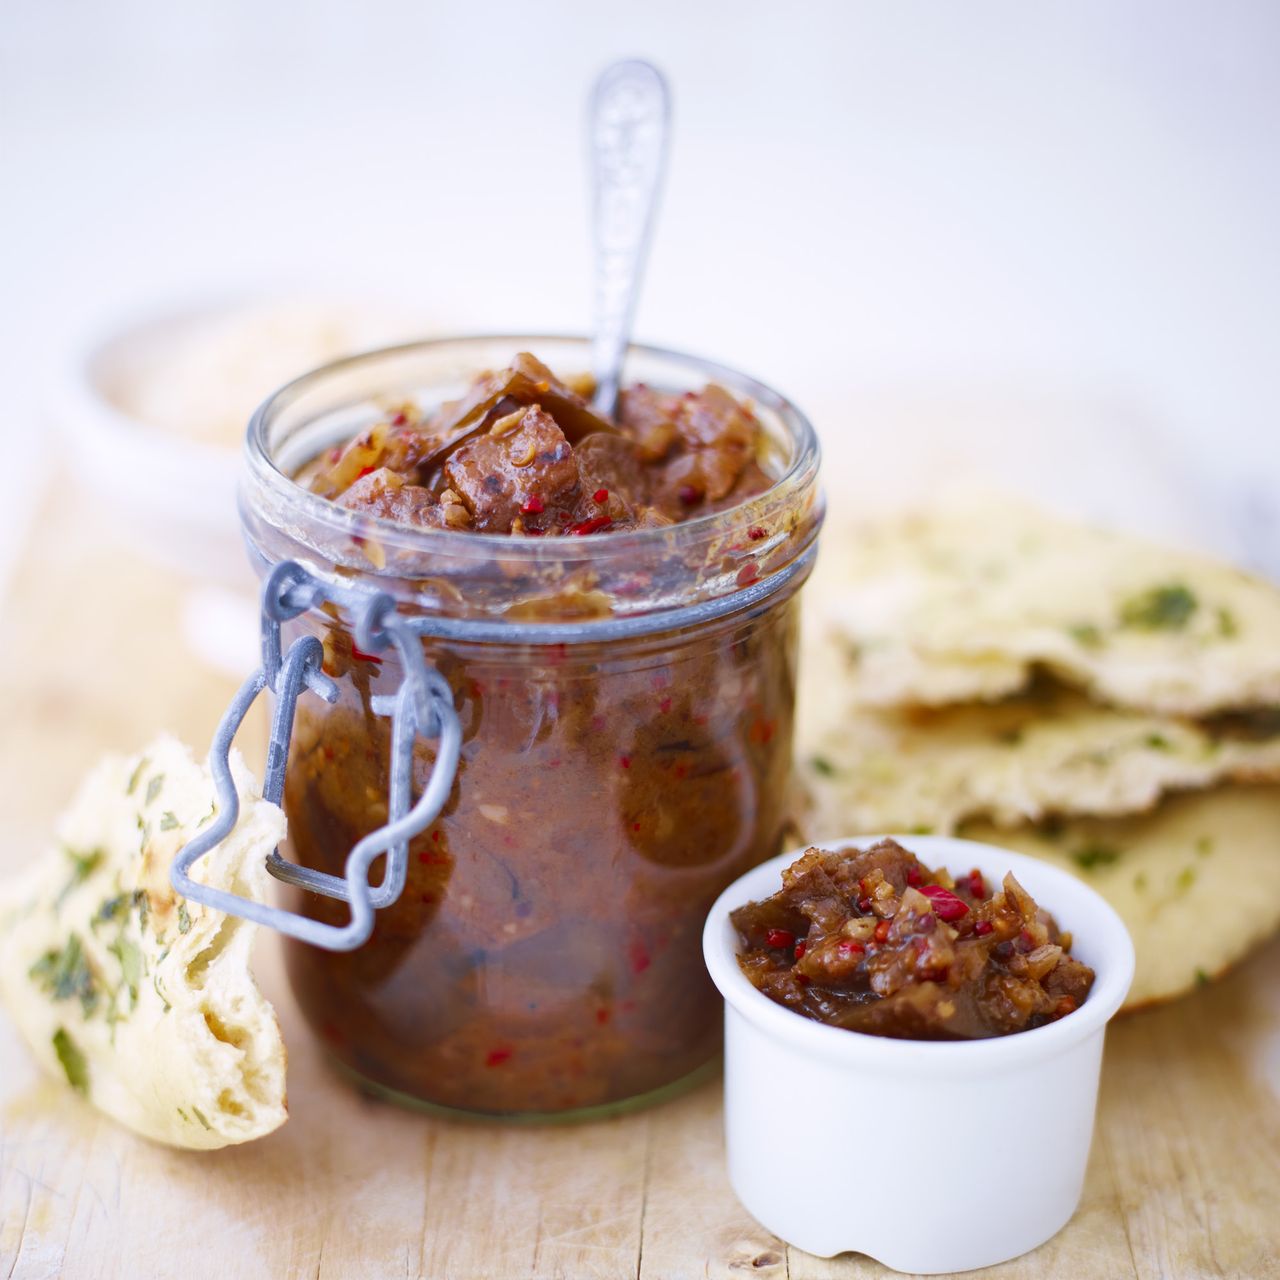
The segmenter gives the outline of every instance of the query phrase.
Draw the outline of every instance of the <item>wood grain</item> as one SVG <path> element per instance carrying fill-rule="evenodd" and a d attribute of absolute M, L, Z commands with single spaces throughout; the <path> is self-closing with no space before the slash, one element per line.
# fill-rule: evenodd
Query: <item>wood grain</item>
<path fill-rule="evenodd" d="M 441 1121 L 365 1099 L 333 1074 L 293 1007 L 274 940 L 263 937 L 258 966 L 264 987 L 279 1009 L 290 1054 L 290 1124 L 263 1142 L 212 1154 L 175 1153 L 134 1138 L 37 1073 L 9 1024 L 0 1017 L 0 1278 L 243 1280 L 425 1276 L 435 1280 L 782 1278 L 790 1280 L 857 1280 L 891 1274 L 865 1258 L 818 1259 L 789 1248 L 759 1227 L 737 1203 L 725 1179 L 718 1083 L 631 1118 L 564 1128 L 520 1128 Z M 995 1278 L 1262 1277 L 1280 1274 L 1280 945 L 1272 944 L 1223 981 L 1173 1006 L 1118 1022 L 1109 1034 L 1095 1146 L 1082 1207 L 1066 1230 L 1034 1254 L 983 1274 Z M 183 649 L 179 628 L 183 580 L 134 556 L 85 513 L 77 522 L 49 511 L 8 593 L 0 642 L 0 690 L 7 719 L 0 745 L 0 873 L 18 866 L 44 843 L 55 814 L 86 765 L 104 749 L 131 749 L 163 726 L 203 745 L 231 690 L 231 682 L 200 667 Z M 984 1167 L 978 1118 L 959 1116 L 940 1128 L 939 1143 L 963 1177 L 1016 1178 L 1017 1170 Z M 825 1162 L 861 1162 L 874 1177 L 874 1153 L 824 1151 L 820 1107 L 798 1098 L 797 1115 L 814 1133 L 812 1162 L 795 1176 L 821 1177 Z"/>

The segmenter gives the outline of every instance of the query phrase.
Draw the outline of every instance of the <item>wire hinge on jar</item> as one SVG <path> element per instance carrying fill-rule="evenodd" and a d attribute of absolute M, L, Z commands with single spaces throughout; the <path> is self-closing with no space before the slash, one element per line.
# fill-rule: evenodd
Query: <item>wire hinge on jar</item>
<path fill-rule="evenodd" d="M 409 842 L 433 823 L 449 798 L 459 758 L 461 729 L 448 682 L 424 659 L 421 642 L 388 594 L 330 588 L 293 560 L 276 564 L 264 583 L 262 597 L 262 667 L 243 684 L 220 722 L 210 748 L 209 761 L 218 800 L 215 822 L 180 849 L 169 874 L 174 889 L 182 896 L 328 950 L 345 951 L 362 946 L 372 931 L 375 911 L 398 901 L 407 877 Z M 350 904 L 351 920 L 342 926 L 324 923 L 191 880 L 191 867 L 232 832 L 239 817 L 239 801 L 229 763 L 234 737 L 252 705 L 265 688 L 276 696 L 262 794 L 268 801 L 280 805 L 297 700 L 307 691 L 332 704 L 339 694 L 336 682 L 322 671 L 323 647 L 315 636 L 301 636 L 282 654 L 280 624 L 338 596 L 354 615 L 356 644 L 371 654 L 394 646 L 405 672 L 397 693 L 372 697 L 373 711 L 391 718 L 390 778 L 387 823 L 359 840 L 347 857 L 342 878 L 302 867 L 272 852 L 266 866 L 274 878 Z M 438 738 L 436 758 L 422 794 L 411 804 L 413 749 L 416 737 Z M 375 888 L 368 883 L 372 863 L 384 854 L 388 856 L 382 882 Z"/>

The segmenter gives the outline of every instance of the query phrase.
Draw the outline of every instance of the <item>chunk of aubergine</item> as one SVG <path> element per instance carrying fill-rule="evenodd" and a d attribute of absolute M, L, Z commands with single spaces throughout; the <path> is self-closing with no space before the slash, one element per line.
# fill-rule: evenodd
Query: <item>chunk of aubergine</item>
<path fill-rule="evenodd" d="M 617 428 L 592 410 L 586 401 L 529 352 L 522 352 L 516 356 L 511 366 L 479 379 L 461 399 L 444 405 L 430 427 L 432 435 L 446 439 L 479 424 L 489 415 L 501 416 L 501 411 L 520 405 L 538 405 L 554 419 L 568 440 L 574 444 L 596 432 L 616 433 Z"/>
<path fill-rule="evenodd" d="M 578 494 L 579 472 L 573 449 L 555 420 L 536 404 L 498 420 L 490 430 L 456 448 L 443 467 L 444 481 L 470 511 L 476 532 L 509 532 L 524 508 L 534 508 L 529 521 L 536 524 L 541 513 L 572 506 Z"/>

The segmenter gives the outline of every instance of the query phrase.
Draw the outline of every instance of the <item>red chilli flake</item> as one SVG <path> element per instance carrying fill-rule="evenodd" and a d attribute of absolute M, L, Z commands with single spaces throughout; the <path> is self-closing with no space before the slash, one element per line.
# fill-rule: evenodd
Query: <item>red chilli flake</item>
<path fill-rule="evenodd" d="M 601 488 L 593 493 L 593 501 L 598 505 L 603 505 L 609 500 L 609 490 L 606 488 Z"/>
<path fill-rule="evenodd" d="M 766 934 L 766 944 L 773 948 L 789 948 L 795 944 L 794 934 L 787 930 L 775 928 L 768 930 Z"/>
<path fill-rule="evenodd" d="M 744 587 L 754 582 L 758 576 L 758 565 L 751 563 L 742 567 L 738 572 L 736 576 L 736 584 Z"/>
<path fill-rule="evenodd" d="M 795 959 L 798 961 L 802 959 L 807 949 L 807 944 L 803 939 L 795 943 Z"/>
<path fill-rule="evenodd" d="M 984 878 L 980 870 L 976 868 L 970 872 L 968 879 L 970 892 L 974 898 L 981 900 L 986 898 L 987 892 Z"/>
<path fill-rule="evenodd" d="M 398 412 L 391 420 L 390 425 L 397 427 L 406 425 L 409 419 L 407 413 L 402 410 Z"/>
<path fill-rule="evenodd" d="M 850 939 L 844 939 L 838 944 L 837 951 L 841 958 L 847 958 L 865 954 L 865 946 L 860 942 Z"/>
<path fill-rule="evenodd" d="M 974 927 L 974 932 L 976 936 L 985 936 L 993 932 L 994 926 L 990 921 L 983 920 L 976 923 Z"/>
<path fill-rule="evenodd" d="M 702 497 L 701 491 L 691 484 L 680 485 L 677 491 L 677 496 L 680 502 L 687 506 L 691 506 L 699 502 Z"/>
<path fill-rule="evenodd" d="M 868 896 L 864 895 L 858 899 L 858 909 L 865 914 L 870 912 L 872 907 L 872 899 Z"/>
<path fill-rule="evenodd" d="M 527 498 L 521 505 L 520 509 L 523 514 L 539 514 L 545 511 L 545 505 L 542 499 L 535 494 Z"/>
<path fill-rule="evenodd" d="M 651 958 L 648 951 L 642 942 L 636 940 L 628 947 L 628 956 L 630 967 L 633 973 L 637 975 L 648 969 L 651 963 Z"/>
<path fill-rule="evenodd" d="M 919 887 L 923 882 L 923 876 L 920 870 L 915 867 L 910 867 L 906 874 L 906 880 L 908 885 L 912 887 Z"/>
<path fill-rule="evenodd" d="M 761 540 L 767 536 L 765 528 L 754 526 L 748 529 L 748 536 L 750 540 L 755 541 Z"/>
<path fill-rule="evenodd" d="M 882 919 L 876 924 L 874 932 L 874 939 L 876 943 L 882 944 L 887 941 L 891 926 L 890 920 L 886 919 Z"/>
<path fill-rule="evenodd" d="M 631 762 L 630 757 L 624 755 L 624 756 L 619 757 L 619 764 L 624 770 L 630 768 Z"/>
<path fill-rule="evenodd" d="M 959 919 L 969 913 L 969 907 L 954 893 L 938 885 L 924 885 L 918 890 L 929 899 L 937 917 L 948 922 Z"/>
<path fill-rule="evenodd" d="M 486 1067 L 493 1068 L 501 1065 L 512 1058 L 514 1051 L 511 1047 L 501 1046 L 490 1050 L 486 1057 L 485 1062 Z"/>
<path fill-rule="evenodd" d="M 352 642 L 352 655 L 354 659 L 372 663 L 376 665 L 381 665 L 384 659 L 377 655 L 364 652 Z"/>
<path fill-rule="evenodd" d="M 612 518 L 606 515 L 602 515 L 585 520 L 571 526 L 565 532 L 572 536 L 586 536 L 607 529 L 613 523 Z"/>

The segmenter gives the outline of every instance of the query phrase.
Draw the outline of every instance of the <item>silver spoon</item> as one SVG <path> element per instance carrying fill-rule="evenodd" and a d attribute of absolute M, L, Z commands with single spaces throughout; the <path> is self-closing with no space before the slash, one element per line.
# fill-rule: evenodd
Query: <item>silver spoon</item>
<path fill-rule="evenodd" d="M 589 99 L 588 136 L 592 184 L 595 261 L 595 320 L 591 359 L 596 388 L 592 406 L 603 416 L 612 420 L 616 410 L 623 359 L 630 340 L 631 327 L 665 167 L 670 119 L 670 94 L 664 77 L 652 64 L 639 60 L 626 60 L 609 65 L 596 81 Z"/>

